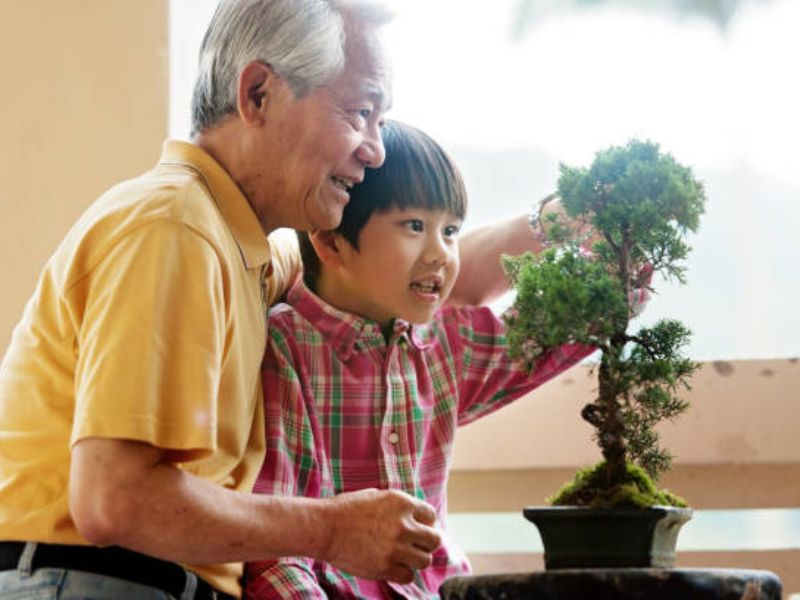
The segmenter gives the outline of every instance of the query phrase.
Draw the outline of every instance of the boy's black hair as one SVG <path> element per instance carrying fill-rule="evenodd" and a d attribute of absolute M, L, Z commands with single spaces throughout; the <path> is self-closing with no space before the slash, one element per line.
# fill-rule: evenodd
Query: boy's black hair
<path fill-rule="evenodd" d="M 467 200 L 465 188 L 460 173 L 446 152 L 430 137 L 415 127 L 396 121 L 387 121 L 381 130 L 386 153 L 385 162 L 379 169 L 366 169 L 364 181 L 351 189 L 349 201 L 345 207 L 341 223 L 335 231 L 343 237 L 357 250 L 359 234 L 373 213 L 387 211 L 393 208 L 405 209 L 409 207 L 449 211 L 462 220 L 466 214 Z M 320 273 L 320 261 L 306 232 L 298 232 L 306 285 L 313 289 Z"/>

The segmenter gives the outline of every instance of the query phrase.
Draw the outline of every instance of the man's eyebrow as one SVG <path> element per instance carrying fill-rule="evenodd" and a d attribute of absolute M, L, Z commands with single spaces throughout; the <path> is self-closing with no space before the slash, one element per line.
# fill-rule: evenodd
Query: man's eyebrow
<path fill-rule="evenodd" d="M 368 82 L 363 82 L 358 91 L 361 96 L 369 99 L 384 112 L 388 111 L 390 109 L 392 104 L 391 97 L 387 95 L 384 87 Z"/>

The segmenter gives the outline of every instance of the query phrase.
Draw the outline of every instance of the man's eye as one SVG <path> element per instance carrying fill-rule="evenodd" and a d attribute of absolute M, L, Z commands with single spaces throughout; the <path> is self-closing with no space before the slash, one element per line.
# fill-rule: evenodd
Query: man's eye
<path fill-rule="evenodd" d="M 351 113 L 354 117 L 359 120 L 368 121 L 372 114 L 372 110 L 368 108 L 360 108 L 358 109 L 354 109 Z"/>

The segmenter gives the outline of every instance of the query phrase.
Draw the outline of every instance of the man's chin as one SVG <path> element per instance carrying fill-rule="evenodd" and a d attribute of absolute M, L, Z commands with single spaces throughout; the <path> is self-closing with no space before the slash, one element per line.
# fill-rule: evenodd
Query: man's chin
<path fill-rule="evenodd" d="M 342 218 L 342 211 L 340 210 L 337 212 L 333 212 L 323 216 L 318 221 L 314 226 L 315 230 L 327 231 L 336 229 L 340 225 Z"/>

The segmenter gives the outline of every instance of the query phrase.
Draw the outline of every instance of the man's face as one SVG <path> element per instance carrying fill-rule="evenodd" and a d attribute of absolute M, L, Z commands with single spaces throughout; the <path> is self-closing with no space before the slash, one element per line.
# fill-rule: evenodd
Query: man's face
<path fill-rule="evenodd" d="M 359 247 L 357 251 L 339 235 L 340 264 L 334 267 L 323 266 L 323 277 L 329 277 L 326 289 L 326 298 L 338 307 L 378 322 L 384 327 L 397 317 L 413 323 L 426 323 L 442 305 L 451 291 L 459 270 L 458 235 L 461 225 L 461 219 L 445 210 L 432 210 L 410 207 L 405 209 L 393 208 L 386 211 L 373 213 L 359 235 Z"/>
<path fill-rule="evenodd" d="M 365 168 L 376 168 L 383 163 L 385 153 L 379 130 L 390 101 L 390 72 L 380 44 L 374 34 L 348 36 L 345 68 L 336 79 L 301 98 L 295 98 L 285 81 L 281 80 L 274 93 L 266 97 L 266 124 L 253 151 L 255 176 L 245 183 L 245 190 L 266 230 L 278 227 L 291 227 L 302 230 L 333 229 L 339 224 L 344 206 L 349 200 L 349 188 L 363 179 Z"/>

